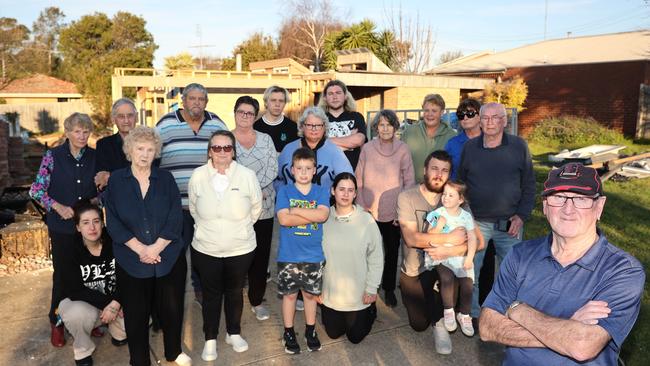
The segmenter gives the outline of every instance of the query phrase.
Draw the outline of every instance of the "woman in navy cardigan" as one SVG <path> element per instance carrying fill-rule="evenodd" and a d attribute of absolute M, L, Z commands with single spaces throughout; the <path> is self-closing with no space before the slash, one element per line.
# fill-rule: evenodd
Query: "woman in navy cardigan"
<path fill-rule="evenodd" d="M 191 365 L 191 359 L 181 350 L 181 335 L 184 305 L 185 278 L 187 267 L 181 234 L 182 228 L 182 210 L 180 193 L 171 173 L 152 166 L 153 160 L 160 156 L 161 140 L 157 132 L 149 127 L 139 126 L 130 131 L 124 142 L 124 151 L 132 166 L 114 171 L 109 179 L 105 197 L 107 212 L 107 228 L 113 240 L 113 248 L 116 261 L 117 283 L 123 305 L 131 366 L 150 365 L 149 348 L 149 319 L 154 306 L 163 331 L 165 360 L 181 365 Z"/>

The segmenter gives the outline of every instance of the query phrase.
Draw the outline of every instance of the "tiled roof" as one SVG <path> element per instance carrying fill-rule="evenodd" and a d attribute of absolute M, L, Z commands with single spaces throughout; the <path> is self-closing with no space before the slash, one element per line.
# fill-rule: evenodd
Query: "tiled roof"
<path fill-rule="evenodd" d="M 78 94 L 77 88 L 73 83 L 42 74 L 36 74 L 25 78 L 14 80 L 0 90 L 0 94 L 11 93 L 23 93 L 46 94 Z"/>

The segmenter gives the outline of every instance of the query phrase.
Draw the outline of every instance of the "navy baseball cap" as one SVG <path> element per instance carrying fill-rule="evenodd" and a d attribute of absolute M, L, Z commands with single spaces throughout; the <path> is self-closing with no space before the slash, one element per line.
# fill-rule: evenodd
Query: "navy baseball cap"
<path fill-rule="evenodd" d="M 544 183 L 544 189 L 541 195 L 544 196 L 559 192 L 572 192 L 584 195 L 593 196 L 597 194 L 603 195 L 602 184 L 601 180 L 595 168 L 587 167 L 580 163 L 572 162 L 566 164 L 559 168 L 553 169 L 549 172 L 547 180 Z"/>

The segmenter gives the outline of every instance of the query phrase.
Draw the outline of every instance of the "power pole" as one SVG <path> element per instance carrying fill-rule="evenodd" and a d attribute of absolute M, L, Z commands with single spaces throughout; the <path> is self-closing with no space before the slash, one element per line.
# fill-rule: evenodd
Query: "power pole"
<path fill-rule="evenodd" d="M 202 44 L 202 32 L 201 27 L 198 23 L 196 26 L 196 32 L 197 36 L 199 39 L 199 44 L 197 45 L 191 46 L 188 48 L 198 48 L 199 50 L 200 69 L 203 70 L 203 48 L 211 47 L 215 47 L 215 45 L 206 45 Z"/>
<path fill-rule="evenodd" d="M 548 0 L 545 0 L 545 9 L 544 26 L 544 40 L 548 39 L 547 38 L 547 29 L 548 11 Z"/>

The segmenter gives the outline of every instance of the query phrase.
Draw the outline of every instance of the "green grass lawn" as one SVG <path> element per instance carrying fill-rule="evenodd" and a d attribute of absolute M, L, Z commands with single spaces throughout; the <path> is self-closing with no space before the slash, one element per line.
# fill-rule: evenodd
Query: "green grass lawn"
<path fill-rule="evenodd" d="M 650 178 L 644 179 L 634 179 L 624 182 L 614 182 L 609 180 L 604 183 L 604 189 L 607 199 L 603 215 L 599 226 L 607 237 L 609 241 L 636 257 L 643 264 L 647 278 L 650 265 L 650 251 L 647 246 L 650 239 Z M 639 318 L 623 346 L 621 356 L 627 365 L 647 365 L 650 351 L 650 289 L 646 281 Z M 526 226 L 526 239 L 545 235 L 549 232 L 549 228 L 541 210 L 541 202 L 539 195 L 542 185 L 550 169 L 546 157 L 548 153 L 557 153 L 560 149 L 556 146 L 547 146 L 531 143 L 529 147 L 533 156 L 537 181 L 537 202 L 531 219 Z M 627 148 L 620 153 L 629 154 L 650 151 L 650 144 L 634 144 L 630 141 Z"/>

